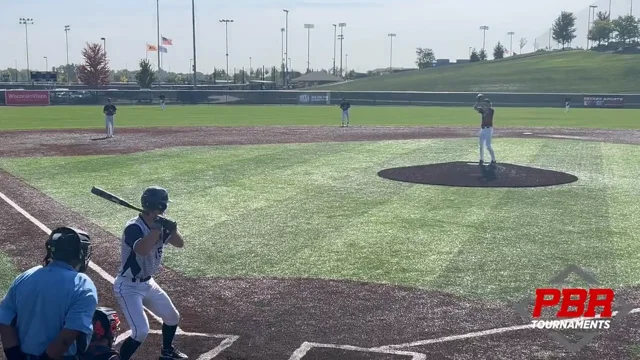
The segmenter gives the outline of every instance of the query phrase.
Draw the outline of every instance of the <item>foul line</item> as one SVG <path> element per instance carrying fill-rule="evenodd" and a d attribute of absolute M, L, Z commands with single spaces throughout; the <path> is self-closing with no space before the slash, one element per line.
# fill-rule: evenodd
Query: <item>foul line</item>
<path fill-rule="evenodd" d="M 235 335 L 209 334 L 185 332 L 178 327 L 177 334 L 181 334 L 185 336 L 195 336 L 219 338 L 224 338 L 220 345 L 214 349 L 200 356 L 197 360 L 211 359 L 233 344 L 239 337 Z M 1 192 L 0 193 L 0 197 L 8 204 L 30 221 L 48 235 L 53 231 Z M 114 285 L 115 279 L 103 269 L 93 262 L 91 260 L 88 267 L 94 271 L 110 283 Z M 162 319 L 147 308 L 143 307 L 154 319 L 160 323 L 162 323 Z M 153 330 L 149 333 L 161 333 L 161 331 Z M 123 334 L 121 334 L 117 340 L 120 339 Z M 120 340 L 120 341 L 124 340 L 126 336 Z M 129 331 L 124 333 L 131 333 Z"/>
<path fill-rule="evenodd" d="M 530 329 L 535 329 L 534 324 L 525 324 L 527 325 L 522 325 L 498 328 L 458 335 L 447 336 L 433 339 L 424 340 L 401 344 L 384 346 L 372 348 L 377 350 L 412 347 L 427 345 L 452 341 L 481 337 L 515 331 Z M 576 322 L 591 319 L 597 319 L 595 318 L 578 318 L 565 321 L 570 322 Z M 629 311 L 628 314 L 638 313 L 640 312 L 640 308 L 636 308 Z M 616 316 L 619 311 L 614 311 L 611 316 Z"/>
<path fill-rule="evenodd" d="M 292 355 L 288 360 L 301 360 L 306 354 L 309 350 L 315 347 L 327 348 L 331 348 L 345 350 L 363 352 L 369 352 L 387 354 L 410 356 L 412 357 L 411 360 L 426 360 L 426 355 L 424 354 L 414 352 L 389 349 L 385 349 L 365 348 L 348 345 L 325 344 L 309 342 L 304 342 Z"/>

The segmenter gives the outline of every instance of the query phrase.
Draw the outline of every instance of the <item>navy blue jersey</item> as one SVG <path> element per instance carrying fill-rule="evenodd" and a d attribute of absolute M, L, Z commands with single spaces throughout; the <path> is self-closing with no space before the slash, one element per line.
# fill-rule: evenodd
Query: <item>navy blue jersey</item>
<path fill-rule="evenodd" d="M 342 103 L 341 101 L 340 108 L 344 111 L 345 111 L 349 110 L 351 105 L 350 104 L 349 102 L 343 101 Z"/>

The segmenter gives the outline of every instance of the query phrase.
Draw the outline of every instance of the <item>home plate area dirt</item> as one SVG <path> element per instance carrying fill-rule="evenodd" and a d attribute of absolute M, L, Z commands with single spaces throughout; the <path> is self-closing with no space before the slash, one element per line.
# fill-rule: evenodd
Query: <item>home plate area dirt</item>
<path fill-rule="evenodd" d="M 396 360 L 410 359 L 633 359 L 640 336 L 637 313 L 627 315 L 576 353 L 570 353 L 543 331 L 522 327 L 527 324 L 515 310 L 515 304 L 464 298 L 447 293 L 396 286 L 346 281 L 315 279 L 234 278 L 189 278 L 169 268 L 163 268 L 157 279 L 174 301 L 182 317 L 176 345 L 193 359 L 254 359 L 277 360 L 344 359 Z M 101 138 L 101 131 L 77 130 L 29 132 L 21 131 L 0 133 L 0 156 L 45 156 L 130 153 L 174 146 L 186 146 L 407 139 L 476 137 L 477 130 L 472 128 L 366 127 L 339 128 L 327 127 L 265 127 L 251 128 L 118 129 L 114 139 L 92 140 Z M 93 261 L 103 272 L 89 271 L 99 290 L 100 305 L 119 309 L 113 296 L 109 277 L 116 273 L 119 260 L 119 239 L 8 173 L 0 171 L 0 193 L 4 194 L 0 203 L 0 249 L 12 257 L 22 271 L 42 261 L 47 230 L 62 225 L 73 225 L 90 231 L 94 244 Z M 496 137 L 543 137 L 554 135 L 577 137 L 584 140 L 629 143 L 640 143 L 640 133 L 635 131 L 580 130 L 562 129 L 512 129 L 496 130 Z M 161 324 L 150 316 L 152 333 L 136 355 L 135 359 L 158 359 Z M 636 305 L 640 297 L 638 289 L 621 289 L 617 296 Z M 123 320 L 122 333 L 130 330 Z"/>

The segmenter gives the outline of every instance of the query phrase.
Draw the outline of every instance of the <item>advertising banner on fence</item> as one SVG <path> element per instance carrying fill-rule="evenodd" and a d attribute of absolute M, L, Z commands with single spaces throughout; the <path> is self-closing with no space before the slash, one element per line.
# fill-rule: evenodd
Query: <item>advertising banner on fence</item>
<path fill-rule="evenodd" d="M 5 90 L 5 105 L 10 106 L 29 106 L 50 105 L 50 92 L 47 90 Z"/>
<path fill-rule="evenodd" d="M 321 94 L 315 93 L 310 93 L 308 94 L 303 94 L 299 95 L 299 104 L 318 105 L 330 105 L 331 101 L 330 93 L 325 93 Z"/>
<path fill-rule="evenodd" d="M 624 108 L 624 98 L 620 96 L 607 97 L 605 96 L 584 96 L 584 107 L 591 108 Z"/>

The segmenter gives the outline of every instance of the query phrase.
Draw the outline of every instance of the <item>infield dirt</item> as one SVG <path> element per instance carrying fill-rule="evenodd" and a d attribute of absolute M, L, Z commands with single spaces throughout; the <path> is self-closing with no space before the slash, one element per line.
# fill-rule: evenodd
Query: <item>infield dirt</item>
<path fill-rule="evenodd" d="M 214 359 L 288 359 L 305 341 L 371 348 L 525 324 L 514 308 L 514 304 L 467 299 L 446 293 L 389 285 L 318 279 L 232 278 L 189 278 L 165 267 L 156 279 L 172 298 L 182 315 L 181 329 L 188 332 L 235 335 L 239 338 Z M 103 135 L 98 131 L 0 132 L 0 155 L 5 156 L 58 156 L 129 153 L 166 147 L 216 145 L 438 138 L 474 137 L 477 130 L 468 128 L 415 128 L 358 127 L 346 128 L 312 127 L 266 127 L 251 128 L 118 129 L 114 139 L 92 140 Z M 631 347 L 640 342 L 640 332 L 637 325 L 638 318 L 635 314 L 625 317 L 576 354 L 570 354 L 543 332 L 529 329 L 431 343 L 398 349 L 425 354 L 428 359 L 632 359 Z M 0 170 L 0 191 L 49 228 L 64 225 L 73 225 L 90 231 L 94 245 L 93 261 L 111 275 L 116 274 L 119 261 L 119 239 L 20 180 Z M 12 257 L 20 271 L 39 264 L 44 254 L 45 233 L 6 202 L 0 201 L 0 249 Z M 552 135 L 579 137 L 583 140 L 640 143 L 640 131 L 622 131 L 554 129 L 501 129 L 495 137 L 544 137 Z M 312 349 L 302 359 L 399 359 L 408 357 L 335 349 Z M 220 345 L 221 338 L 178 336 L 177 345 L 194 359 Z M 118 308 L 112 294 L 111 284 L 94 271 L 88 271 L 99 289 L 100 305 Z M 160 336 L 152 334 L 137 355 L 137 359 L 156 359 L 159 351 Z M 637 305 L 640 293 L 637 289 L 619 289 L 616 296 Z M 151 329 L 160 330 L 160 324 L 151 319 Z M 123 331 L 129 330 L 124 322 Z"/>

